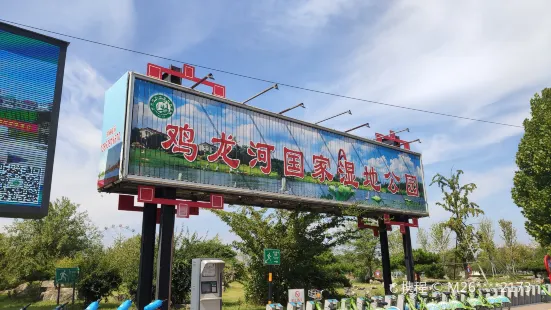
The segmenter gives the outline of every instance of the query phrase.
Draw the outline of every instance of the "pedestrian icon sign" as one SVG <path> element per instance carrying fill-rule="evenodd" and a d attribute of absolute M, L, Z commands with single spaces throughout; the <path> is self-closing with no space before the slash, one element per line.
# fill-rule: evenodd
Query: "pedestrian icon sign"
<path fill-rule="evenodd" d="M 264 249 L 264 264 L 267 265 L 280 265 L 280 250 L 278 249 Z"/>
<path fill-rule="evenodd" d="M 56 285 L 67 284 L 72 284 L 76 282 L 77 282 L 79 274 L 79 268 L 56 268 L 55 279 L 55 283 Z"/>

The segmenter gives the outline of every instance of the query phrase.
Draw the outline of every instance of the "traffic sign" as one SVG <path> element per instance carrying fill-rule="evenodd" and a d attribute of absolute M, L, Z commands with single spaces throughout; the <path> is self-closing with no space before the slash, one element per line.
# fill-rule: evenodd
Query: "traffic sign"
<path fill-rule="evenodd" d="M 76 282 L 77 282 L 79 274 L 79 268 L 77 267 L 75 268 L 56 268 L 55 279 L 55 283 L 56 285 L 65 284 L 72 284 Z"/>
<path fill-rule="evenodd" d="M 278 249 L 264 249 L 264 264 L 267 265 L 280 265 L 280 250 Z"/>

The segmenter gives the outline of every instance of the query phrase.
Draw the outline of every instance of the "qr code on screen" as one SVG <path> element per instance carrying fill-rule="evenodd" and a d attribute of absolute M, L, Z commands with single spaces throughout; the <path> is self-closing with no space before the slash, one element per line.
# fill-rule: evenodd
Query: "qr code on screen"
<path fill-rule="evenodd" d="M 42 172 L 42 168 L 31 167 L 23 165 L 11 164 L 0 164 L 0 202 L 25 203 L 39 203 L 40 185 L 40 181 Z"/>

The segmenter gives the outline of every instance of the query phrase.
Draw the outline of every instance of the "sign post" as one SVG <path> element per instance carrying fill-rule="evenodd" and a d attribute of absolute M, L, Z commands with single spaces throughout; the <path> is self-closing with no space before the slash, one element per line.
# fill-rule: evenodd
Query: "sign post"
<path fill-rule="evenodd" d="M 268 304 L 272 304 L 273 288 L 273 265 L 280 265 L 280 250 L 278 249 L 264 249 L 264 264 L 269 266 L 268 267 L 268 300 Z"/>
<path fill-rule="evenodd" d="M 58 306 L 59 304 L 61 286 L 62 284 L 67 285 L 71 284 L 73 289 L 72 296 L 72 302 L 74 305 L 75 295 L 75 285 L 78 279 L 79 275 L 79 267 L 75 267 L 71 268 L 56 268 L 55 275 L 55 279 L 54 283 L 58 286 L 57 302 Z"/>

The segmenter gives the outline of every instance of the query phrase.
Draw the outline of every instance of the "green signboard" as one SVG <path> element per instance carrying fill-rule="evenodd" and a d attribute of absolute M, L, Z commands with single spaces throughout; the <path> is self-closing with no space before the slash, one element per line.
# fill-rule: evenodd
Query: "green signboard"
<path fill-rule="evenodd" d="M 264 249 L 264 264 L 267 265 L 280 265 L 280 260 L 281 258 L 279 249 Z"/>
<path fill-rule="evenodd" d="M 78 267 L 76 268 L 56 268 L 55 279 L 55 283 L 56 285 L 65 284 L 71 284 L 75 283 L 78 279 L 79 273 L 79 269 Z"/>

